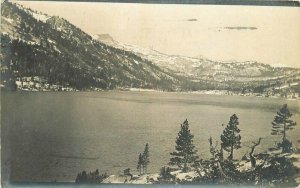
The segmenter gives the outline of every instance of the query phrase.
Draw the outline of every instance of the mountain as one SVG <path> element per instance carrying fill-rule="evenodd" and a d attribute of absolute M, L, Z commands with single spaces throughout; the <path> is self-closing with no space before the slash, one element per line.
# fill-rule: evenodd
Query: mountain
<path fill-rule="evenodd" d="M 109 44 L 120 49 L 124 49 L 144 58 L 152 62 L 166 71 L 171 72 L 185 80 L 184 84 L 180 86 L 184 90 L 218 89 L 217 90 L 223 89 L 228 90 L 250 90 L 258 92 L 262 92 L 264 90 L 271 90 L 274 88 L 282 87 L 288 84 L 297 85 L 296 91 L 291 92 L 298 92 L 300 83 L 300 69 L 285 67 L 273 67 L 267 64 L 259 63 L 254 61 L 236 62 L 220 62 L 214 61 L 201 57 L 197 58 L 175 55 L 168 55 L 149 48 L 142 48 L 137 46 L 124 44 L 114 41 L 116 42 Z M 99 37 L 97 40 L 102 41 Z"/>
<path fill-rule="evenodd" d="M 174 72 L 179 75 L 188 75 L 196 78 L 200 77 L 208 79 L 211 78 L 218 81 L 233 81 L 231 80 L 246 82 L 244 81 L 261 80 L 266 80 L 279 77 L 284 75 L 289 76 L 296 74 L 299 74 L 299 69 L 284 67 L 273 67 L 269 65 L 253 61 L 237 62 L 220 62 L 214 61 L 201 57 L 197 58 L 175 55 L 167 55 L 152 49 L 138 47 L 138 46 L 123 44 L 116 42 L 110 35 L 110 40 L 115 41 L 109 44 L 117 48 L 126 50 L 136 54 L 151 61 L 157 65 L 167 70 L 170 70 Z M 96 39 L 103 42 L 106 42 L 100 38 Z"/>
<path fill-rule="evenodd" d="M 3 2 L 1 8 L 2 21 L 1 28 L 1 63 L 2 85 L 9 88 L 18 86 L 25 87 L 23 83 L 34 85 L 38 82 L 38 88 L 52 87 L 53 85 L 63 87 L 70 87 L 79 90 L 84 90 L 93 88 L 108 89 L 132 87 L 167 90 L 173 90 L 180 85 L 178 79 L 170 73 L 165 71 L 150 61 L 142 58 L 133 53 L 112 47 L 96 40 L 66 20 L 56 16 L 51 16 L 25 8 L 20 5 L 7 2 Z"/>
<path fill-rule="evenodd" d="M 7 89 L 36 90 L 85 90 L 138 88 L 174 91 L 223 90 L 239 93 L 263 93 L 267 95 L 281 95 L 300 93 L 300 70 L 294 68 L 276 67 L 251 61 L 245 62 L 218 62 L 207 59 L 164 54 L 155 50 L 121 43 L 115 40 L 108 34 L 99 34 L 91 36 L 64 19 L 56 16 L 51 16 L 8 2 L 3 2 L 1 8 L 2 21 L 1 26 L 1 51 L 0 56 L 1 86 Z"/>

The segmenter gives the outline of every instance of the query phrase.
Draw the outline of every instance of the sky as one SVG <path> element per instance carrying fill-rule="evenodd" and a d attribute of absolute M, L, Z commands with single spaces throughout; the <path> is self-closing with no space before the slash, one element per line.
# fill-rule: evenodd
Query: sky
<path fill-rule="evenodd" d="M 203 5 L 145 4 L 112 3 L 62 2 L 42 2 L 18 1 L 18 3 L 36 10 L 52 15 L 63 17 L 89 34 L 109 34 L 118 42 L 154 49 L 161 52 L 172 55 L 182 55 L 192 57 L 204 57 L 212 60 L 221 61 L 256 61 L 277 66 L 300 67 L 300 8 L 294 7 L 239 6 Z"/>

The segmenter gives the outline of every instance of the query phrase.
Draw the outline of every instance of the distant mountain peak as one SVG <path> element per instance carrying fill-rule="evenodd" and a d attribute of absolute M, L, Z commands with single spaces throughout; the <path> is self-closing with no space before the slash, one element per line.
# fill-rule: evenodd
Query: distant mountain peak
<path fill-rule="evenodd" d="M 118 43 L 118 42 L 114 40 L 112 36 L 106 33 L 104 34 L 98 34 L 92 35 L 92 38 L 101 42 L 108 45 L 114 45 Z"/>

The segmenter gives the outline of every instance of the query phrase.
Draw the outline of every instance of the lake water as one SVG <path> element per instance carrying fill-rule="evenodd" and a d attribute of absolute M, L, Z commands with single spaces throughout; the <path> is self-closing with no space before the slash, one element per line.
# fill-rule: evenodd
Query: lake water
<path fill-rule="evenodd" d="M 167 164 L 170 157 L 169 153 L 174 150 L 176 137 L 182 122 L 187 118 L 190 124 L 191 131 L 194 136 L 194 142 L 201 158 L 209 158 L 208 139 L 211 135 L 214 140 L 219 140 L 223 129 L 222 124 L 227 124 L 231 115 L 236 113 L 239 118 L 243 147 L 234 153 L 236 158 L 240 157 L 250 150 L 247 146 L 260 137 L 264 138 L 256 151 L 262 151 L 274 145 L 281 138 L 270 135 L 271 129 L 271 123 L 277 110 L 286 102 L 293 115 L 293 120 L 300 122 L 300 101 L 269 98 L 263 98 L 232 96 L 222 96 L 179 93 L 111 91 L 107 92 L 81 92 L 75 93 L 53 92 L 41 93 L 37 92 L 11 93 L 1 92 L 2 153 L 3 175 L 8 174 L 11 181 L 74 181 L 78 172 L 83 170 L 90 171 L 98 168 L 101 173 L 105 172 L 118 174 L 128 167 L 135 173 L 138 156 L 143 150 L 146 143 L 150 144 L 150 165 L 148 169 L 150 173 L 159 172 L 160 167 Z M 288 132 L 288 136 L 293 140 L 294 144 L 299 147 L 300 126 L 296 126 L 295 130 Z"/>

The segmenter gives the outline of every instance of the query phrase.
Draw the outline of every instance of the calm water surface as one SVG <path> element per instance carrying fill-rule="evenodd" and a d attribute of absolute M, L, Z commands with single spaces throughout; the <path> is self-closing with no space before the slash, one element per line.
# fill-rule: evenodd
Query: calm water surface
<path fill-rule="evenodd" d="M 239 117 L 243 148 L 234 153 L 237 158 L 247 153 L 249 144 L 260 137 L 264 138 L 261 145 L 256 151 L 261 151 L 273 145 L 281 138 L 270 135 L 272 121 L 276 112 L 283 104 L 287 103 L 293 115 L 294 120 L 300 123 L 299 101 L 279 99 L 231 96 L 221 96 L 175 93 L 147 92 L 132 92 L 111 91 L 107 92 L 51 93 L 17 93 L 1 93 L 2 148 L 3 152 L 2 163 L 4 165 L 2 173 L 8 174 L 11 181 L 74 181 L 78 172 L 83 170 L 90 171 L 98 168 L 101 172 L 105 172 L 118 174 L 128 167 L 135 173 L 138 154 L 142 152 L 146 143 L 150 144 L 150 157 L 151 163 L 148 169 L 152 172 L 159 172 L 160 167 L 167 164 L 170 157 L 169 153 L 174 150 L 176 136 L 180 129 L 180 125 L 186 117 L 189 121 L 191 131 L 194 135 L 194 142 L 201 158 L 209 158 L 208 139 L 211 135 L 215 140 L 219 140 L 223 129 L 222 124 L 227 124 L 230 116 L 235 113 Z M 295 130 L 287 133 L 298 147 L 299 147 L 300 129 L 298 125 Z"/>

